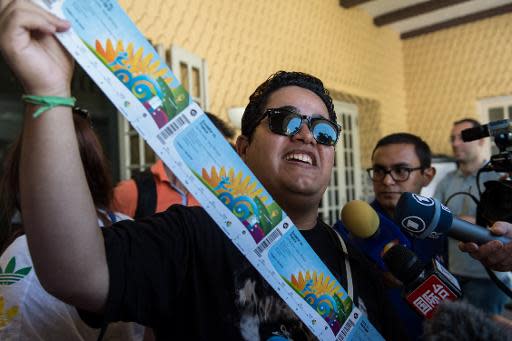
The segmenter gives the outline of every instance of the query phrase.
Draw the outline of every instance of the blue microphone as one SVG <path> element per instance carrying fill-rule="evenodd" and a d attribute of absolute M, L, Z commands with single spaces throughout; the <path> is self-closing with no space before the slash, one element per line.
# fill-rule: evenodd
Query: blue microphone
<path fill-rule="evenodd" d="M 338 231 L 347 236 L 352 243 L 360 250 L 373 260 L 382 271 L 389 271 L 382 257 L 391 248 L 396 245 L 401 245 L 410 248 L 411 243 L 396 224 L 391 220 L 375 211 L 367 202 L 359 200 L 354 200 L 349 202 L 342 208 L 341 215 L 341 221 L 348 232 L 338 225 Z"/>
<path fill-rule="evenodd" d="M 512 240 L 507 237 L 494 235 L 488 229 L 465 221 L 457 218 L 453 215 L 449 208 L 442 204 L 436 199 L 421 196 L 413 193 L 406 192 L 401 195 L 395 209 L 395 220 L 407 234 L 415 238 L 423 239 L 428 237 L 435 238 L 442 235 L 446 235 L 463 242 L 473 242 L 479 245 L 495 240 L 505 243 L 511 242 Z"/>

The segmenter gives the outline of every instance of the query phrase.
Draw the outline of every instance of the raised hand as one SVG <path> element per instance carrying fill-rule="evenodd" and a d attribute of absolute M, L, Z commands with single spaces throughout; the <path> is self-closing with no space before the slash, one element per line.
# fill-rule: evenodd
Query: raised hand
<path fill-rule="evenodd" d="M 21 83 L 27 94 L 38 95 L 70 96 L 70 85 L 73 69 L 73 60 L 60 44 L 53 34 L 67 30 L 70 26 L 69 22 L 62 20 L 29 1 L 25 0 L 0 0 L 0 50 L 7 63 Z"/>

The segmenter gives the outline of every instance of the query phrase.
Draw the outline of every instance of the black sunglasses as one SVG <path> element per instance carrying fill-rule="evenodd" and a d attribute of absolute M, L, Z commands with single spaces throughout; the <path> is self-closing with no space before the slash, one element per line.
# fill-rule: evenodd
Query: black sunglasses
<path fill-rule="evenodd" d="M 305 121 L 314 138 L 318 143 L 329 146 L 335 146 L 341 131 L 341 126 L 332 121 L 320 116 L 310 116 L 304 115 L 290 108 L 283 107 L 285 108 L 271 108 L 266 110 L 263 117 L 268 117 L 269 129 L 276 134 L 287 136 L 295 136 L 300 130 L 302 125 Z"/>

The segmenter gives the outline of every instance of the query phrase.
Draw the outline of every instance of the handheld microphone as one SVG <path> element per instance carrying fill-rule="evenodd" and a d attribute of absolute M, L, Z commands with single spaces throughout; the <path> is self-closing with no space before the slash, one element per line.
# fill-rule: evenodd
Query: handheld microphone
<path fill-rule="evenodd" d="M 466 129 L 461 132 L 461 137 L 464 142 L 468 142 L 480 139 L 489 136 L 507 138 L 508 140 L 512 131 L 512 121 L 507 119 L 503 120 L 497 120 L 481 126 Z"/>
<path fill-rule="evenodd" d="M 457 240 L 465 242 L 474 242 L 479 245 L 495 240 L 505 243 L 512 241 L 510 238 L 503 236 L 497 236 L 492 234 L 488 229 L 465 221 L 454 217 L 449 208 L 445 206 L 435 199 L 418 195 L 413 193 L 405 192 L 400 198 L 395 209 L 395 221 L 410 235 L 415 238 L 423 239 L 428 237 L 435 238 L 441 235 L 447 235 Z"/>
<path fill-rule="evenodd" d="M 423 318 L 430 319 L 440 303 L 446 300 L 455 300 L 461 296 L 461 290 L 458 282 L 453 275 L 446 270 L 437 260 L 432 260 L 431 264 L 425 266 L 412 251 L 401 245 L 396 245 L 389 250 L 383 257 L 383 258 L 391 273 L 404 284 L 404 290 L 403 295 L 408 304 Z"/>
<path fill-rule="evenodd" d="M 391 220 L 375 211 L 367 202 L 359 200 L 354 200 L 347 203 L 341 210 L 341 221 L 349 232 L 349 237 L 355 246 L 367 255 L 384 271 L 388 270 L 382 258 L 383 254 L 392 247 L 399 244 L 410 247 L 410 242 L 397 225 Z"/>

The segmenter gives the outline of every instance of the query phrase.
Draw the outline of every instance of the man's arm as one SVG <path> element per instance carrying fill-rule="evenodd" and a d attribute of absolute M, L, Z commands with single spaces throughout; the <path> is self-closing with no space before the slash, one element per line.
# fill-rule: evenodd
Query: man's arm
<path fill-rule="evenodd" d="M 474 258 L 482 262 L 482 264 L 496 271 L 512 271 L 512 242 L 504 244 L 500 241 L 492 241 L 479 246 L 474 243 L 460 243 L 459 247 L 461 251 L 469 253 Z M 504 235 L 512 238 L 512 224 L 505 222 L 501 222 L 497 221 L 491 228 L 492 233 L 499 235 Z"/>
<path fill-rule="evenodd" d="M 65 301 L 92 312 L 100 311 L 105 303 L 108 291 L 108 270 L 106 262 L 103 238 L 97 224 L 96 215 L 79 154 L 70 108 L 59 107 L 46 111 L 37 119 L 31 118 L 36 106 L 29 105 L 26 109 L 24 124 L 20 165 L 20 195 L 22 216 L 31 254 L 39 279 L 47 291 Z M 0 49 L 6 61 L 22 84 L 27 95 L 69 97 L 73 65 L 72 60 L 55 38 L 52 33 L 67 30 L 69 24 L 46 12 L 29 1 L 12 1 L 0 0 Z"/>

